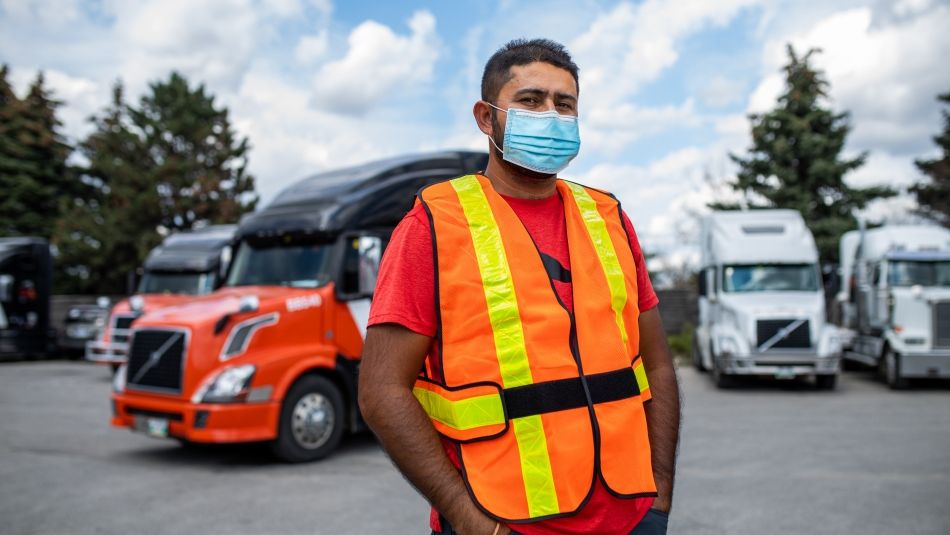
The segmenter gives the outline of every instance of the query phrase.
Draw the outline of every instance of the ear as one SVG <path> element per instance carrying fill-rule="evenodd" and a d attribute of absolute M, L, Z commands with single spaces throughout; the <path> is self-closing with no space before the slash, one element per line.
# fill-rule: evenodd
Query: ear
<path fill-rule="evenodd" d="M 488 136 L 492 136 L 492 122 L 491 117 L 492 109 L 488 104 L 480 100 L 473 105 L 473 114 L 477 124 L 482 133 Z"/>

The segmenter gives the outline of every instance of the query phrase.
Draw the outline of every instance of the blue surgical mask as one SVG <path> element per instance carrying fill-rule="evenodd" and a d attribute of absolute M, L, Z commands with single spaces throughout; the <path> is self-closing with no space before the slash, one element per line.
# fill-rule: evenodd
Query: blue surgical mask
<path fill-rule="evenodd" d="M 577 116 L 561 115 L 555 111 L 537 112 L 515 108 L 504 110 L 488 102 L 493 108 L 507 113 L 507 117 L 502 148 L 497 147 L 492 136 L 488 136 L 494 146 L 502 152 L 504 160 L 526 169 L 545 174 L 555 174 L 563 170 L 578 153 L 580 145 Z"/>

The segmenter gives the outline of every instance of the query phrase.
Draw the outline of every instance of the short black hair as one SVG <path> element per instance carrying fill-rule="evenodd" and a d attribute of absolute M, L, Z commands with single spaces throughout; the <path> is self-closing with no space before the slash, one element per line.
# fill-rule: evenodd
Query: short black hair
<path fill-rule="evenodd" d="M 573 61 L 569 53 L 563 45 L 548 39 L 516 39 L 510 41 L 497 50 L 486 63 L 481 84 L 481 99 L 490 102 L 494 102 L 503 86 L 512 78 L 511 67 L 525 65 L 536 62 L 543 62 L 568 71 L 572 76 L 579 92 L 578 73 L 578 67 Z"/>

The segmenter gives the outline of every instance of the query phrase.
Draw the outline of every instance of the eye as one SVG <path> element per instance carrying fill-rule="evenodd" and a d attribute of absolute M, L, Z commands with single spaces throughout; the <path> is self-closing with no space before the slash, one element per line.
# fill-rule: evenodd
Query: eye
<path fill-rule="evenodd" d="M 537 105 L 539 101 L 538 100 L 537 98 L 533 97 L 524 97 L 519 100 L 519 102 L 529 105 Z"/>

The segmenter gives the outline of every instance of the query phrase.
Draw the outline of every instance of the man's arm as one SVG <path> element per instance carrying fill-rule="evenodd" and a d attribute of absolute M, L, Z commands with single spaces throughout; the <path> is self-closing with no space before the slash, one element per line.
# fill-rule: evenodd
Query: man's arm
<path fill-rule="evenodd" d="M 668 512 L 671 508 L 680 419 L 680 400 L 677 380 L 671 354 L 667 344 L 666 338 L 658 308 L 655 307 L 639 315 L 640 347 L 646 373 L 649 381 L 652 400 L 645 404 L 645 411 L 651 448 L 653 469 L 658 495 L 653 507 L 661 511 Z"/>
<path fill-rule="evenodd" d="M 446 456 L 439 438 L 429 418 L 412 393 L 412 388 L 431 343 L 431 338 L 416 333 L 397 324 L 383 324 L 370 327 L 367 331 L 359 377 L 359 405 L 365 420 L 402 473 L 452 525 L 459 534 L 487 535 L 493 533 L 496 522 L 479 511 L 469 496 L 459 473 Z M 502 526 L 498 533 L 508 533 L 508 529 Z"/>

